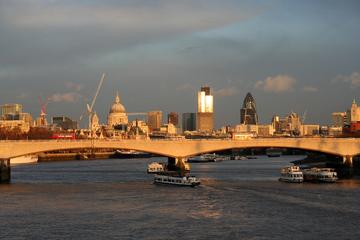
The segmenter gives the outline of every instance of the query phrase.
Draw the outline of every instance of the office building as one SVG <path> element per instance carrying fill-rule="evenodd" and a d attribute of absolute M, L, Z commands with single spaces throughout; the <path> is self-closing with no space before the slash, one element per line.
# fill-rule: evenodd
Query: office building
<path fill-rule="evenodd" d="M 250 125 L 257 125 L 258 123 L 258 116 L 256 110 L 256 104 L 254 99 L 251 93 L 247 93 L 247 94 L 244 100 L 242 109 L 240 111 L 240 122 L 241 124 Z"/>
<path fill-rule="evenodd" d="M 18 115 L 22 113 L 22 105 L 20 104 L 5 104 L 1 106 L 1 119 L 6 120 L 18 120 L 20 119 L 15 119 L 14 115 Z"/>
<path fill-rule="evenodd" d="M 197 121 L 197 130 L 201 132 L 212 132 L 214 127 L 214 112 L 213 101 L 213 97 L 211 93 L 210 87 L 204 85 L 198 93 L 198 110 L 196 119 Z"/>
<path fill-rule="evenodd" d="M 155 130 L 159 130 L 162 124 L 162 111 L 151 111 L 147 113 L 147 124 L 149 128 L 150 133 L 151 132 Z"/>
<path fill-rule="evenodd" d="M 57 116 L 52 118 L 52 124 L 57 127 L 61 128 L 63 130 L 73 130 L 78 129 L 78 122 L 76 121 L 74 121 L 68 117 L 64 116 Z"/>
<path fill-rule="evenodd" d="M 347 119 L 346 112 L 335 112 L 333 113 L 332 114 L 333 126 L 335 127 L 339 127 L 343 128 L 347 121 Z"/>
<path fill-rule="evenodd" d="M 179 123 L 179 117 L 178 113 L 174 112 L 170 112 L 168 115 L 168 122 L 169 124 L 173 124 L 176 127 L 178 127 Z"/>
<path fill-rule="evenodd" d="M 195 131 L 196 129 L 196 113 L 183 113 L 182 116 L 182 130 L 185 131 Z"/>

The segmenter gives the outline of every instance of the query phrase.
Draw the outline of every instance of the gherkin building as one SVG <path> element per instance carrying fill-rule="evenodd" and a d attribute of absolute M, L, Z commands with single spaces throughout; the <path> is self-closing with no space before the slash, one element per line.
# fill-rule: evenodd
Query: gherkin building
<path fill-rule="evenodd" d="M 240 111 L 240 122 L 241 124 L 252 125 L 257 125 L 258 123 L 258 116 L 256 110 L 256 104 L 254 99 L 251 93 L 247 93 L 243 103 L 243 106 Z"/>

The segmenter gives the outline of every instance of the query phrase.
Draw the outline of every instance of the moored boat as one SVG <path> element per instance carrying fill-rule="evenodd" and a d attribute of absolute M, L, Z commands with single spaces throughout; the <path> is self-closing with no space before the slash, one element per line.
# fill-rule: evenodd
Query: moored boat
<path fill-rule="evenodd" d="M 293 183 L 299 183 L 303 182 L 303 174 L 298 166 L 290 166 L 281 169 L 281 176 L 279 179 L 279 181 Z"/>
<path fill-rule="evenodd" d="M 281 149 L 272 148 L 268 148 L 267 150 L 266 148 L 266 155 L 269 157 L 279 157 L 283 154 L 282 153 Z"/>
<path fill-rule="evenodd" d="M 198 185 L 200 185 L 200 180 L 197 178 L 193 176 L 176 176 L 159 174 L 155 174 L 154 177 L 154 183 L 159 184 L 164 184 L 182 186 L 187 186 L 194 187 Z"/>
<path fill-rule="evenodd" d="M 165 164 L 156 162 L 153 162 L 149 164 L 147 168 L 147 173 L 152 174 L 160 173 L 164 172 L 166 168 Z"/>
<path fill-rule="evenodd" d="M 195 163 L 210 162 L 214 162 L 216 161 L 216 157 L 218 157 L 214 154 L 204 154 L 190 158 L 186 161 L 190 163 Z"/>
<path fill-rule="evenodd" d="M 333 183 L 337 181 L 338 179 L 337 174 L 334 169 L 330 168 L 309 168 L 311 169 L 307 169 L 303 170 L 304 180 L 304 181 L 313 182 L 329 183 Z"/>
<path fill-rule="evenodd" d="M 23 155 L 25 156 L 13 157 L 15 158 L 10 158 L 10 165 L 13 166 L 21 164 L 26 164 L 37 163 L 38 161 L 38 156 L 36 155 Z"/>

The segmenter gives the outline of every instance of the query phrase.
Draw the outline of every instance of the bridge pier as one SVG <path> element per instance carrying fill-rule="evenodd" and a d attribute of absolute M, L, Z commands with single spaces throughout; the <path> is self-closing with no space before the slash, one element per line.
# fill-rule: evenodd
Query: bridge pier
<path fill-rule="evenodd" d="M 10 159 L 0 159 L 0 183 L 9 183 L 11 178 L 11 172 L 10 163 Z"/>
<path fill-rule="evenodd" d="M 351 168 L 353 167 L 353 157 L 348 155 L 344 156 L 343 157 L 343 164 L 348 167 Z"/>
<path fill-rule="evenodd" d="M 190 166 L 187 162 L 187 158 L 185 157 L 178 157 L 174 158 L 172 157 L 168 157 L 168 166 L 167 166 L 169 171 L 177 171 L 184 175 L 185 173 L 190 171 Z"/>

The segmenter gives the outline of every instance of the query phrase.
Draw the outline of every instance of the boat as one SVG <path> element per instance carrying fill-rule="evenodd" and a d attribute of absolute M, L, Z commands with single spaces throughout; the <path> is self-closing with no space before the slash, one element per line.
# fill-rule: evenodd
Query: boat
<path fill-rule="evenodd" d="M 193 176 L 177 176 L 162 174 L 155 174 L 154 179 L 154 183 L 157 184 L 164 184 L 182 186 L 187 186 L 194 187 L 198 185 L 200 185 L 200 180 L 197 178 Z"/>
<path fill-rule="evenodd" d="M 143 152 L 131 150 L 116 150 L 114 154 L 114 157 L 120 159 L 140 158 L 151 158 L 152 156 L 152 154 L 150 153 Z"/>
<path fill-rule="evenodd" d="M 216 157 L 215 155 L 214 162 L 221 161 L 226 161 L 231 159 L 230 156 L 223 156 L 217 155 Z"/>
<path fill-rule="evenodd" d="M 211 162 L 215 162 L 216 160 L 216 156 L 217 158 L 216 154 L 203 154 L 201 155 L 189 158 L 187 161 L 187 162 L 192 163 L 196 163 Z"/>
<path fill-rule="evenodd" d="M 267 150 L 266 148 L 266 155 L 269 157 L 279 157 L 283 154 L 282 153 L 281 149 L 272 148 L 268 148 Z"/>
<path fill-rule="evenodd" d="M 316 167 L 312 168 L 303 170 L 304 180 L 304 181 L 313 182 L 329 183 L 333 183 L 337 181 L 338 179 L 337 174 L 335 170 L 331 168 L 317 168 Z"/>
<path fill-rule="evenodd" d="M 36 155 L 23 155 L 25 156 L 13 157 L 15 158 L 10 158 L 10 166 L 13 166 L 22 164 L 26 164 L 37 163 L 38 161 L 38 156 Z"/>
<path fill-rule="evenodd" d="M 147 172 L 148 174 L 152 174 L 161 173 L 165 171 L 166 167 L 164 163 L 153 162 L 149 164 L 148 163 Z"/>
<path fill-rule="evenodd" d="M 244 156 L 240 156 L 236 155 L 238 156 L 233 156 L 232 155 L 231 160 L 244 160 L 248 159 Z"/>
<path fill-rule="evenodd" d="M 281 176 L 279 179 L 279 181 L 293 183 L 299 183 L 303 182 L 304 178 L 303 179 L 303 174 L 300 169 L 299 166 L 290 166 L 281 169 Z"/>

